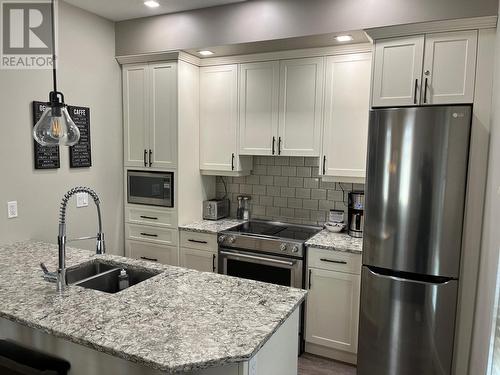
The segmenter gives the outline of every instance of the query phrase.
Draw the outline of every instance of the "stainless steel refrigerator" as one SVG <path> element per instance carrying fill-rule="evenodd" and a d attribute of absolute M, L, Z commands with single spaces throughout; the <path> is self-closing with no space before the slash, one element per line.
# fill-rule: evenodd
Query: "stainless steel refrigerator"
<path fill-rule="evenodd" d="M 471 106 L 433 106 L 427 107 L 393 108 L 373 109 L 370 114 L 365 205 L 365 218 L 358 357 L 358 375 L 451 375 L 453 352 L 459 275 L 471 118 Z"/>

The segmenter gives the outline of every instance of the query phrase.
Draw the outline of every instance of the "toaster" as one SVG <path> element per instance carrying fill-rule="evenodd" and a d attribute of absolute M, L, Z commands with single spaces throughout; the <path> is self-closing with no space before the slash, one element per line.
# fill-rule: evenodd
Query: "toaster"
<path fill-rule="evenodd" d="M 229 210 L 230 206 L 229 199 L 213 199 L 211 200 L 207 200 L 203 202 L 203 219 L 208 220 L 216 220 L 230 216 L 229 215 Z"/>

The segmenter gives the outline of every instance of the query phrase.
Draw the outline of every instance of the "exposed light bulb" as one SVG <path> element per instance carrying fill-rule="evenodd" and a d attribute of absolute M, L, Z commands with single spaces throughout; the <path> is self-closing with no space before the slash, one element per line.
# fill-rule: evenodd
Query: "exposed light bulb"
<path fill-rule="evenodd" d="M 156 8 L 160 6 L 160 5 L 157 1 L 151 0 L 147 0 L 149 1 L 144 1 L 144 5 L 151 8 Z"/>
<path fill-rule="evenodd" d="M 33 136 L 37 142 L 43 146 L 56 146 L 60 145 L 65 146 L 72 146 L 78 143 L 80 136 L 80 132 L 78 128 L 71 119 L 66 107 L 55 107 L 47 106 L 40 119 L 33 129 Z"/>
<path fill-rule="evenodd" d="M 354 40 L 352 39 L 354 38 L 350 35 L 338 35 L 340 36 L 336 36 L 336 40 L 339 42 L 346 42 Z"/>
<path fill-rule="evenodd" d="M 197 52 L 199 53 L 199 54 L 203 56 L 209 56 L 215 54 L 211 51 L 207 50 L 202 50 Z"/>

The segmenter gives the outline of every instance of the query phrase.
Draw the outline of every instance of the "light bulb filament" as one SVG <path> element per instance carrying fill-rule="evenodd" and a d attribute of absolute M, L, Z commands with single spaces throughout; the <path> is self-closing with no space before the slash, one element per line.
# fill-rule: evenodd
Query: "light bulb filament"
<path fill-rule="evenodd" d="M 52 127 L 51 131 L 54 137 L 55 137 L 59 138 L 61 134 L 61 126 L 58 119 L 56 118 L 54 118 L 52 122 Z"/>

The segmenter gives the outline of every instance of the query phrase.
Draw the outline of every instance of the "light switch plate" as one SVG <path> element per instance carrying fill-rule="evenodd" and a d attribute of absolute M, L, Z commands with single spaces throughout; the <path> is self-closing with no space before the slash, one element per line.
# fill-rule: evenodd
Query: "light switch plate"
<path fill-rule="evenodd" d="M 88 193 L 84 192 L 80 192 L 79 194 L 78 192 L 76 196 L 77 200 L 77 208 L 89 206 L 88 205 Z"/>
<path fill-rule="evenodd" d="M 14 218 L 18 217 L 18 210 L 17 201 L 9 201 L 11 202 L 7 202 L 8 214 L 8 218 Z"/>

